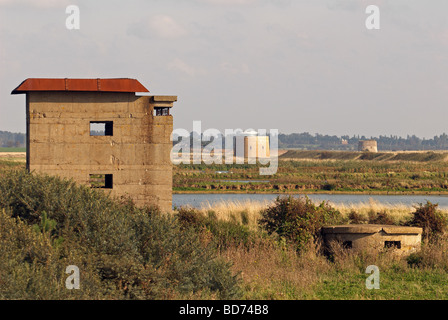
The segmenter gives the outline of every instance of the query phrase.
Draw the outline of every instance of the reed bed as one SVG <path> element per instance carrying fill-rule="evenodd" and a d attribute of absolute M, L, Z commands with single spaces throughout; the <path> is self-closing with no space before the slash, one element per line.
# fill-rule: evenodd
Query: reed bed
<path fill-rule="evenodd" d="M 386 213 L 389 216 L 397 223 L 404 222 L 412 217 L 413 207 L 402 203 L 398 204 L 386 204 L 373 200 L 371 197 L 368 201 L 354 204 L 354 203 L 349 204 L 337 203 L 331 205 L 336 208 L 341 213 L 343 217 L 348 218 L 351 213 L 354 212 L 358 213 L 358 214 L 367 218 L 370 214 L 374 214 L 382 212 Z"/>
<path fill-rule="evenodd" d="M 267 208 L 272 202 L 267 200 L 263 201 L 249 200 L 243 201 L 220 201 L 212 204 L 209 202 L 204 203 L 199 211 L 204 215 L 213 214 L 220 220 L 234 222 L 247 225 L 252 228 L 257 227 L 259 218 L 261 217 L 261 211 Z"/>
<path fill-rule="evenodd" d="M 265 200 L 261 201 L 253 200 L 246 200 L 244 201 L 221 201 L 213 203 L 205 202 L 199 210 L 204 215 L 212 214 L 219 220 L 235 222 L 247 225 L 252 229 L 258 228 L 258 221 L 261 217 L 261 211 L 273 204 L 273 201 Z M 414 210 L 413 206 L 401 203 L 397 204 L 387 204 L 371 199 L 364 202 L 347 204 L 341 203 L 335 203 L 329 202 L 329 204 L 340 212 L 343 218 L 348 219 L 351 213 L 355 212 L 368 220 L 369 215 L 382 212 L 387 214 L 397 225 L 410 219 Z M 448 209 L 440 209 L 444 214 L 448 215 Z M 318 204 L 317 200 L 315 203 Z"/>

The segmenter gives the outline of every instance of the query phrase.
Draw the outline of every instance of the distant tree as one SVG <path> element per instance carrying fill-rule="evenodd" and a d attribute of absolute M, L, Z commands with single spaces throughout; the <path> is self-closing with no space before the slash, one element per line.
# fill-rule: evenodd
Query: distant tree
<path fill-rule="evenodd" d="M 348 135 L 336 136 L 323 135 L 317 133 L 313 136 L 307 132 L 302 133 L 279 134 L 279 148 L 295 148 L 313 150 L 356 150 L 359 140 L 367 140 L 366 136 L 354 135 L 350 138 Z M 448 135 L 444 133 L 439 136 L 436 136 L 432 139 L 424 139 L 420 138 L 415 135 L 407 135 L 405 138 L 392 135 L 388 136 L 370 137 L 377 141 L 379 150 L 387 151 L 388 150 L 448 150 Z M 347 141 L 347 144 L 342 144 L 342 140 Z"/>
<path fill-rule="evenodd" d="M 25 147 L 25 143 L 26 135 L 23 133 L 13 133 L 5 131 L 0 131 L 0 147 L 15 147 L 13 146 L 21 147 Z"/>

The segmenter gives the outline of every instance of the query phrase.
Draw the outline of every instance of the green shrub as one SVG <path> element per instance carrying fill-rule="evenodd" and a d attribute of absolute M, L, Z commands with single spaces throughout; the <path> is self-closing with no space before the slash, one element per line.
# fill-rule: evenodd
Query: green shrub
<path fill-rule="evenodd" d="M 407 264 L 411 267 L 421 267 L 423 263 L 424 259 L 423 255 L 419 252 L 416 252 L 412 253 L 406 258 Z"/>
<path fill-rule="evenodd" d="M 394 223 L 394 220 L 388 215 L 386 211 L 377 212 L 375 213 L 374 211 L 370 211 L 369 214 L 368 218 L 369 218 L 368 222 L 371 224 L 391 225 L 395 224 Z"/>
<path fill-rule="evenodd" d="M 231 217 L 231 221 L 218 220 L 213 212 L 208 212 L 207 216 L 202 215 L 197 209 L 186 207 L 180 207 L 177 216 L 183 228 L 191 228 L 197 233 L 208 234 L 211 236 L 210 243 L 220 251 L 235 245 L 237 246 L 242 245 L 245 247 L 249 248 L 252 243 L 259 236 L 246 225 L 242 225 L 236 221 L 236 217 Z"/>
<path fill-rule="evenodd" d="M 178 209 L 177 213 L 177 217 L 179 221 L 184 228 L 193 227 L 197 227 L 200 223 L 203 218 L 201 214 L 197 209 L 188 207 L 182 207 Z"/>
<path fill-rule="evenodd" d="M 206 245 L 191 228 L 184 229 L 175 216 L 160 213 L 156 208 L 138 208 L 128 199 L 113 199 L 101 191 L 78 185 L 71 181 L 45 175 L 29 174 L 24 171 L 4 173 L 0 182 L 0 208 L 5 208 L 0 225 L 0 279 L 10 279 L 7 286 L 0 285 L 0 297 L 7 299 L 57 299 L 76 298 L 99 299 L 164 299 L 201 296 L 224 298 L 238 297 L 239 291 L 239 278 L 231 273 L 229 263 L 217 258 L 216 249 L 211 245 Z M 66 290 L 65 285 L 65 268 L 69 265 L 77 265 L 81 271 L 81 290 Z"/>
<path fill-rule="evenodd" d="M 337 187 L 335 184 L 329 183 L 328 182 L 323 185 L 322 186 L 322 190 L 331 191 L 332 191 L 338 188 Z"/>
<path fill-rule="evenodd" d="M 415 210 L 412 214 L 413 216 L 407 225 L 413 226 L 420 227 L 424 230 L 422 236 L 424 240 L 430 242 L 434 242 L 438 240 L 446 232 L 448 223 L 447 217 L 443 215 L 441 211 L 437 209 L 438 204 L 433 204 L 430 202 L 428 200 L 426 204 L 419 203 L 417 206 L 414 206 Z"/>
<path fill-rule="evenodd" d="M 340 222 L 342 218 L 340 212 L 332 208 L 326 201 L 316 206 L 307 196 L 297 198 L 290 196 L 284 196 L 282 197 L 277 197 L 274 204 L 261 212 L 262 217 L 259 222 L 260 226 L 270 234 L 276 233 L 279 236 L 296 245 L 298 252 L 305 248 L 307 244 L 319 237 L 321 227 L 326 225 L 333 224 Z"/>
<path fill-rule="evenodd" d="M 354 210 L 351 210 L 348 216 L 348 219 L 350 223 L 355 224 L 360 224 L 366 222 L 363 216 Z"/>
<path fill-rule="evenodd" d="M 247 211 L 248 210 L 243 210 L 245 211 L 241 211 L 241 221 L 243 225 L 248 225 L 249 223 L 249 215 Z"/>
<path fill-rule="evenodd" d="M 204 224 L 205 228 L 211 233 L 213 237 L 212 241 L 219 250 L 223 250 L 228 248 L 232 246 L 236 246 L 241 245 L 248 248 L 253 244 L 253 242 L 257 237 L 257 235 L 249 229 L 249 227 L 245 225 L 241 225 L 233 221 L 229 221 L 215 220 L 205 219 Z"/>

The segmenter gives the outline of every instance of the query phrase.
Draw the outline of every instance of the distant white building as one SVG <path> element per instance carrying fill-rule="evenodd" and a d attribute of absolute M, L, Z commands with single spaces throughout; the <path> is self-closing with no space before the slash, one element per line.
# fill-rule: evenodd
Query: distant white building
<path fill-rule="evenodd" d="M 234 154 L 237 158 L 243 156 L 245 161 L 253 160 L 264 158 L 270 158 L 269 136 L 259 136 L 257 131 L 247 130 L 240 134 L 235 137 L 234 150 Z"/>

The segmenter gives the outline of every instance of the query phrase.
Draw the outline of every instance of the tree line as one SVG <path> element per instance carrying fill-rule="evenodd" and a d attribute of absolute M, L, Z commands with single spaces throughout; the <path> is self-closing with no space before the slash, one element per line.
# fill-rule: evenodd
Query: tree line
<path fill-rule="evenodd" d="M 358 144 L 360 140 L 377 140 L 379 151 L 424 150 L 448 150 L 448 135 L 444 133 L 431 139 L 420 138 L 414 135 L 407 135 L 406 138 L 392 135 L 388 136 L 370 137 L 355 135 L 351 137 L 347 135 L 340 136 L 332 135 L 324 135 L 317 133 L 313 135 L 307 132 L 302 133 L 279 134 L 278 138 L 279 144 L 279 148 L 292 148 L 312 150 L 357 150 Z"/>
<path fill-rule="evenodd" d="M 317 133 L 313 135 L 307 132 L 302 133 L 282 134 L 278 134 L 278 145 L 280 149 L 284 149 L 288 148 L 295 149 L 318 150 L 357 150 L 358 144 L 360 140 L 368 140 L 372 139 L 377 141 L 379 150 L 387 151 L 402 150 L 448 150 L 448 135 L 445 133 L 430 139 L 420 138 L 415 135 L 407 135 L 407 137 L 402 137 L 394 135 L 386 136 L 381 135 L 377 137 L 369 137 L 357 135 L 350 136 L 346 135 L 339 136 L 333 135 L 325 135 Z M 0 147 L 25 147 L 26 135 L 23 133 L 14 133 L 6 131 L 0 131 Z M 201 141 L 203 146 L 209 143 L 209 141 Z M 191 133 L 191 141 L 198 137 L 194 137 L 195 135 Z M 223 137 L 223 146 L 224 148 L 225 137 Z M 174 145 L 178 142 L 175 137 Z"/>
<path fill-rule="evenodd" d="M 25 147 L 26 135 L 23 133 L 15 133 L 4 131 L 0 131 L 0 147 Z"/>

